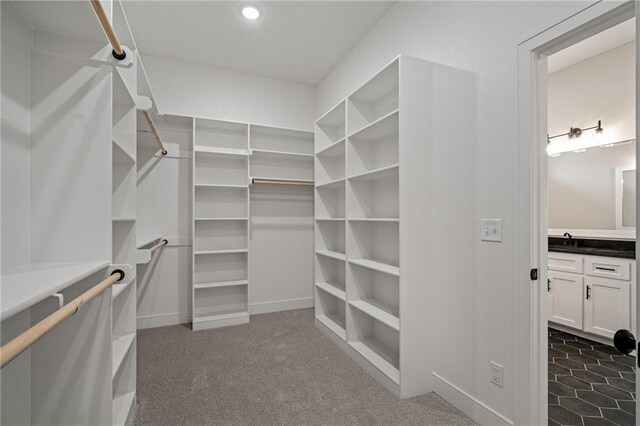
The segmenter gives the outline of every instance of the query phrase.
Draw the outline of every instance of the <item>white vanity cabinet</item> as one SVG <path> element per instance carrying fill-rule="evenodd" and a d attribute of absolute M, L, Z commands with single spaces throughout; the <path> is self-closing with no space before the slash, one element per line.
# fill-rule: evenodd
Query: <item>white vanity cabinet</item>
<path fill-rule="evenodd" d="M 635 260 L 550 252 L 548 258 L 548 318 L 550 322 L 573 328 L 610 339 L 618 329 L 627 329 L 635 332 L 633 323 L 635 316 Z"/>

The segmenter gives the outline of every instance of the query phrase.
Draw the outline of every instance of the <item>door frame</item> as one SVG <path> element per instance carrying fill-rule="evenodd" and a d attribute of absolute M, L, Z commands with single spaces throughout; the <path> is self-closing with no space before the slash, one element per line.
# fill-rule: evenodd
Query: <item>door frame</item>
<path fill-rule="evenodd" d="M 514 424 L 546 424 L 548 419 L 547 382 L 547 286 L 539 284 L 547 280 L 546 262 L 548 246 L 547 233 L 547 156 L 544 142 L 547 136 L 547 57 L 554 53 L 617 24 L 636 16 L 636 9 L 640 10 L 640 2 L 632 0 L 620 1 L 602 0 L 587 7 L 557 24 L 522 41 L 517 47 L 518 73 L 518 166 L 516 231 L 517 249 L 517 262 L 515 282 L 514 321 L 516 325 L 516 337 L 514 341 L 514 381 L 516 388 L 514 403 Z M 640 80 L 636 65 L 636 127 L 640 129 L 640 112 L 638 91 Z M 530 273 L 531 269 L 538 269 L 537 280 L 532 280 Z M 636 161 L 639 165 L 640 150 L 636 150 Z M 636 42 L 637 62 L 640 45 Z M 636 40 L 639 23 L 636 19 Z M 640 300 L 640 291 L 636 297 Z"/>

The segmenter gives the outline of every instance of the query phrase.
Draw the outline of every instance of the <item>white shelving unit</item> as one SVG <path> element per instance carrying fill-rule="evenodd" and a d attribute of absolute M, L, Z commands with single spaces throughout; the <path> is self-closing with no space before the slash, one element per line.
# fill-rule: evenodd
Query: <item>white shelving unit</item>
<path fill-rule="evenodd" d="M 248 282 L 249 194 L 249 126 L 245 124 L 195 118 L 194 122 L 193 139 L 193 253 L 192 328 L 196 330 L 246 323 L 249 319 L 248 304 Z"/>
<path fill-rule="evenodd" d="M 330 335 L 361 365 L 396 395 L 403 398 L 431 392 L 431 370 L 423 365 L 429 358 L 429 343 L 422 337 L 428 316 L 429 300 L 427 280 L 424 267 L 434 243 L 419 236 L 428 235 L 432 192 L 431 161 L 432 145 L 450 129 L 455 129 L 455 112 L 440 121 L 434 118 L 439 107 L 445 107 L 449 112 L 454 102 L 466 102 L 455 89 L 456 74 L 449 68 L 401 55 L 344 100 L 315 122 L 315 173 L 316 317 L 318 325 Z"/>

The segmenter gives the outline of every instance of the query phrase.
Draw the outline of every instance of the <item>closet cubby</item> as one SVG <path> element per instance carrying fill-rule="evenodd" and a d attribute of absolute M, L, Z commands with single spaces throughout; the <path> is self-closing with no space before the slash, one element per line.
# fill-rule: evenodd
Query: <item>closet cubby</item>
<path fill-rule="evenodd" d="M 312 133 L 294 130 L 282 129 L 262 126 L 250 125 L 250 148 L 253 153 L 259 152 L 265 154 L 299 157 L 304 158 L 313 158 L 314 151 L 314 141 Z"/>
<path fill-rule="evenodd" d="M 342 341 L 349 354 L 397 397 L 406 398 L 433 391 L 431 372 L 434 368 L 424 368 L 433 342 L 426 341 L 420 331 L 427 327 L 432 285 L 429 275 L 429 264 L 436 243 L 424 235 L 431 235 L 431 212 L 433 204 L 433 144 L 450 135 L 459 134 L 460 123 L 468 119 L 468 91 L 473 77 L 463 71 L 400 55 L 315 122 L 315 160 L 315 232 L 316 249 L 315 276 L 317 297 L 316 322 L 320 329 Z M 332 314 L 340 320 L 330 320 Z"/>
<path fill-rule="evenodd" d="M 395 113 L 399 108 L 399 60 L 396 60 L 348 97 L 347 104 L 347 114 L 348 118 L 347 129 L 348 136 L 385 118 L 387 115 Z"/>
<path fill-rule="evenodd" d="M 399 223 L 395 222 L 357 222 L 349 222 L 349 231 L 347 235 L 348 258 L 357 261 L 363 261 L 367 264 L 374 263 L 378 263 L 396 268 L 399 268 Z"/>
<path fill-rule="evenodd" d="M 315 148 L 317 153 L 331 147 L 344 139 L 346 135 L 346 120 L 345 115 L 346 109 L 345 102 L 343 101 L 315 122 Z"/>
<path fill-rule="evenodd" d="M 247 157 L 223 156 L 201 154 L 197 152 L 193 154 L 195 158 L 194 165 L 194 182 L 196 186 L 248 186 L 248 174 Z"/>
<path fill-rule="evenodd" d="M 136 173 L 135 162 L 117 162 L 118 158 L 116 154 L 120 149 L 116 149 L 114 144 L 114 150 L 112 174 L 112 216 L 115 218 L 131 218 L 136 216 L 136 205 L 135 201 L 137 185 L 136 184 Z"/>
<path fill-rule="evenodd" d="M 194 193 L 194 217 L 195 221 L 211 219 L 247 219 L 249 211 L 247 188 L 220 187 L 210 186 L 196 186 Z"/>
<path fill-rule="evenodd" d="M 283 180 L 292 180 L 313 181 L 313 156 L 308 156 L 288 155 L 274 154 L 270 152 L 259 151 L 253 150 L 250 162 L 250 177 L 257 178 Z"/>
<path fill-rule="evenodd" d="M 325 185 L 345 178 L 345 140 L 343 139 L 316 154 L 315 167 L 315 177 L 317 185 Z"/>
<path fill-rule="evenodd" d="M 217 325 L 222 324 L 229 325 L 248 321 L 248 298 L 246 286 L 239 285 L 237 286 L 228 286 L 201 288 L 197 290 L 197 296 L 194 300 L 193 317 L 193 326 L 194 330 L 209 328 L 212 324 Z"/>
<path fill-rule="evenodd" d="M 349 304 L 349 311 L 351 320 L 348 332 L 349 346 L 390 379 L 394 383 L 400 385 L 400 347 L 399 330 L 392 328 L 363 311 L 359 307 Z"/>
<path fill-rule="evenodd" d="M 342 255 L 346 254 L 345 243 L 345 221 L 325 221 L 323 222 L 318 222 L 316 228 L 315 240 L 316 242 L 316 250 L 324 252 L 327 251 Z"/>
<path fill-rule="evenodd" d="M 350 136 L 348 146 L 349 171 L 351 175 L 359 175 L 397 165 L 399 161 L 398 138 L 399 115 L 397 112 L 390 115 L 364 130 Z"/>
<path fill-rule="evenodd" d="M 213 154 L 244 155 L 248 155 L 248 125 L 245 124 L 196 118 L 195 123 L 194 153 Z"/>
<path fill-rule="evenodd" d="M 334 219 L 345 218 L 345 181 L 342 180 L 328 185 L 316 186 L 315 209 L 316 219 Z"/>
<path fill-rule="evenodd" d="M 316 298 L 315 302 L 316 318 L 318 320 L 342 339 L 346 339 L 346 308 L 345 301 L 337 297 L 331 292 L 326 291 L 316 285 Z"/>
<path fill-rule="evenodd" d="M 243 220 L 229 220 L 227 221 L 196 221 L 194 225 L 195 227 L 194 233 L 193 248 L 195 252 L 199 252 L 211 250 L 229 250 L 248 249 L 247 222 Z"/>
<path fill-rule="evenodd" d="M 399 166 L 390 166 L 349 178 L 347 200 L 347 218 L 362 219 L 397 219 L 399 216 Z"/>
<path fill-rule="evenodd" d="M 247 279 L 247 255 L 244 251 L 239 253 L 206 254 L 195 256 L 194 261 L 194 283 L 196 287 L 206 287 L 209 283 L 212 287 L 216 284 L 221 285 L 228 282 L 242 281 Z"/>
<path fill-rule="evenodd" d="M 345 272 L 346 264 L 344 260 L 340 260 L 324 256 L 316 256 L 315 273 L 315 278 L 316 286 L 338 298 L 346 302 L 346 279 Z"/>

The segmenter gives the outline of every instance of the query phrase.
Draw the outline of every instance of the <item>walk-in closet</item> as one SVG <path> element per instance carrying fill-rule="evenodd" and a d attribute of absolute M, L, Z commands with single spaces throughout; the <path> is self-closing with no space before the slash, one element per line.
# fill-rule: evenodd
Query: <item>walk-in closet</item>
<path fill-rule="evenodd" d="M 632 425 L 636 417 L 636 316 L 635 208 L 635 120 L 632 57 L 637 52 L 635 2 L 429 1 L 0 0 L 0 425 L 8 425 L 522 425 Z M 617 191 L 607 203 L 621 210 L 615 234 L 563 228 L 547 221 L 547 188 L 556 206 L 576 205 L 581 193 L 571 186 L 547 186 L 542 176 L 564 177 L 584 151 L 615 146 L 625 151 L 624 163 L 581 178 L 593 192 L 605 184 Z M 595 257 L 603 249 L 611 262 L 578 265 L 576 259 Z M 574 105 L 607 89 L 613 87 L 603 103 Z M 568 72 L 593 61 L 600 64 L 577 79 Z M 582 310 L 567 308 L 566 283 Z M 570 91 L 583 78 L 594 93 Z M 560 104 L 554 95 L 572 93 Z M 604 46 L 625 46 L 606 54 Z"/>

